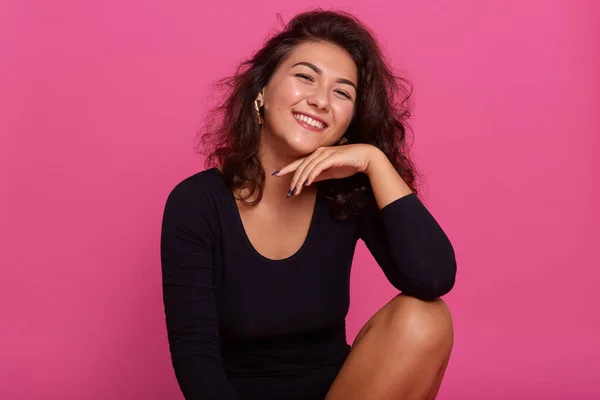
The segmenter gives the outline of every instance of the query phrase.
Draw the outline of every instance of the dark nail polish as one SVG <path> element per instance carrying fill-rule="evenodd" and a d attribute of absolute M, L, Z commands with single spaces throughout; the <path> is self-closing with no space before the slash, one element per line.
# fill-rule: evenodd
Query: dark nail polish
<path fill-rule="evenodd" d="M 279 174 L 280 170 L 275 171 L 274 174 L 273 172 L 271 176 L 277 176 L 275 175 Z"/>
<path fill-rule="evenodd" d="M 288 192 L 287 198 L 289 198 L 295 194 L 297 190 L 297 187 L 294 187 L 293 190 L 289 191 Z"/>
<path fill-rule="evenodd" d="M 308 179 L 306 179 L 302 185 L 303 187 L 307 185 L 308 183 Z"/>
<path fill-rule="evenodd" d="M 288 190 L 287 194 L 287 198 L 289 198 L 291 196 L 291 192 L 293 191 L 289 190 Z"/>

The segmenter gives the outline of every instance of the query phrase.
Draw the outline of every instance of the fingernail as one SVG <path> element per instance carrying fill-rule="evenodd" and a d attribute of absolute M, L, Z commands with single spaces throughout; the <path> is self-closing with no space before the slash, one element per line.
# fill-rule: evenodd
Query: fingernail
<path fill-rule="evenodd" d="M 306 179 L 302 185 L 303 187 L 307 185 L 308 183 L 308 179 Z"/>
<path fill-rule="evenodd" d="M 289 198 L 295 194 L 297 190 L 297 187 L 294 187 L 293 190 L 288 191 L 287 198 Z"/>
<path fill-rule="evenodd" d="M 275 175 L 279 174 L 280 170 L 275 171 L 274 174 L 273 172 L 271 176 L 277 176 Z"/>

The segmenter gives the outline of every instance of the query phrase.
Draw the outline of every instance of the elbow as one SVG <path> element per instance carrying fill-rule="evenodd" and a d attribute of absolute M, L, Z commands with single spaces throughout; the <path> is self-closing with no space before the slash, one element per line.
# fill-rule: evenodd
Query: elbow
<path fill-rule="evenodd" d="M 443 277 L 435 279 L 431 282 L 429 286 L 429 290 L 425 291 L 425 300 L 433 300 L 437 298 L 441 297 L 449 293 L 453 288 L 455 284 L 455 273 L 446 272 Z"/>
<path fill-rule="evenodd" d="M 436 281 L 426 286 L 421 286 L 417 288 L 411 289 L 406 289 L 401 292 L 424 301 L 431 301 L 441 297 L 445 295 L 451 291 L 454 285 L 454 280 L 446 280 L 442 281 Z"/>
<path fill-rule="evenodd" d="M 426 299 L 431 300 L 444 296 L 452 290 L 455 284 L 457 266 L 455 254 L 452 246 L 448 243 L 449 247 L 446 252 L 439 253 L 439 256 L 427 270 L 433 272 L 427 281 L 426 288 L 424 292 Z"/>
<path fill-rule="evenodd" d="M 453 288 L 455 284 L 456 272 L 456 261 L 446 263 L 445 264 L 435 269 L 436 273 L 413 282 L 412 284 L 398 285 L 400 290 L 404 293 L 425 301 L 431 301 L 443 296 L 450 292 Z"/>

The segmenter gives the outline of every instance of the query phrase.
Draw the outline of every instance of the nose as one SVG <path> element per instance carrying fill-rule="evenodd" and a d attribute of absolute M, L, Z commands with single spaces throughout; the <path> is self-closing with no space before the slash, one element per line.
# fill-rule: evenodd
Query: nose
<path fill-rule="evenodd" d="M 328 89 L 320 87 L 314 90 L 307 98 L 307 102 L 308 104 L 326 112 L 329 111 L 329 106 L 330 106 L 329 102 Z"/>

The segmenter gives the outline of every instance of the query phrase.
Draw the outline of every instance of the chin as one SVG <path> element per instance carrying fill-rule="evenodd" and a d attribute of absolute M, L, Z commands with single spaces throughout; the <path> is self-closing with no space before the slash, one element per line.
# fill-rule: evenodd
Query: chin
<path fill-rule="evenodd" d="M 273 137 L 278 139 L 280 150 L 295 157 L 303 157 L 312 153 L 321 146 L 325 146 L 324 140 L 326 137 L 326 132 L 313 132 L 303 129 L 297 129 L 297 126 L 287 126 L 282 126 L 272 127 Z M 294 125 L 297 125 L 294 120 Z"/>
<path fill-rule="evenodd" d="M 289 138 L 286 142 L 291 152 L 294 154 L 302 157 L 312 153 L 323 144 L 319 141 L 315 140 L 306 140 L 306 138 L 302 138 L 292 137 L 294 138 Z"/>

